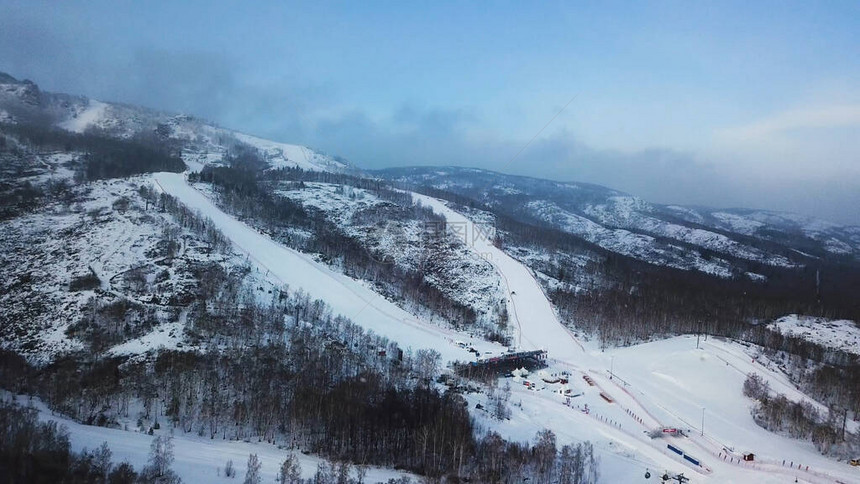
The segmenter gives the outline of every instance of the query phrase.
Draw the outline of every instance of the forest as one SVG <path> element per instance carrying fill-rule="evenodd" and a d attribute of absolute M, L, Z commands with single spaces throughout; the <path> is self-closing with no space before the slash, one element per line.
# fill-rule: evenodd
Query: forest
<path fill-rule="evenodd" d="M 268 442 L 293 451 L 313 452 L 337 462 L 394 467 L 451 483 L 467 478 L 473 482 L 520 482 L 527 477 L 548 483 L 567 475 L 559 482 L 592 483 L 599 469 L 589 444 L 556 448 L 555 435 L 546 431 L 527 443 L 509 442 L 475 427 L 461 394 L 436 383 L 441 357 L 434 350 L 402 351 L 394 342 L 368 332 L 342 316 L 335 316 L 324 302 L 284 287 L 273 292 L 269 301 L 262 301 L 246 283 L 247 269 L 228 270 L 216 263 L 204 263 L 194 271 L 198 280 L 190 300 L 181 301 L 188 310 L 186 336 L 198 350 L 163 350 L 144 359 L 104 355 L 103 348 L 138 334 L 142 329 L 126 320 L 129 312 L 142 310 L 127 302 L 98 302 L 95 310 L 85 312 L 69 331 L 87 346 L 42 366 L 34 366 L 12 351 L 0 350 L 0 386 L 17 394 L 38 396 L 53 410 L 86 424 L 120 428 L 128 426 L 143 432 L 164 429 L 210 439 Z M 213 250 L 229 250 L 229 244 L 203 217 L 189 211 L 171 197 L 143 188 L 137 192 L 153 206 L 170 213 L 181 226 L 208 241 Z M 313 482 L 338 482 L 335 470 L 319 471 Z M 69 455 L 57 472 L 72 472 L 81 458 Z M 169 482 L 144 480 L 148 471 L 143 469 L 135 482 Z M 87 476 L 78 482 L 115 482 Z M 149 316 L 142 314 L 133 320 L 145 321 Z"/>
<path fill-rule="evenodd" d="M 382 257 L 372 253 L 357 240 L 313 209 L 307 209 L 285 197 L 276 196 L 271 186 L 276 182 L 290 181 L 294 182 L 336 180 L 373 191 L 375 195 L 389 202 L 377 217 L 380 222 L 396 220 L 418 220 L 422 229 L 422 237 L 427 247 L 445 243 L 445 221 L 430 209 L 411 204 L 411 198 L 375 182 L 344 175 L 307 172 L 295 169 L 286 169 L 264 172 L 254 168 L 258 164 L 243 158 L 236 162 L 235 158 L 230 167 L 207 167 L 198 175 L 191 174 L 190 180 L 210 183 L 218 189 L 219 201 L 227 211 L 262 229 L 286 245 L 307 252 L 320 254 L 324 261 L 337 264 L 347 275 L 372 282 L 381 293 L 395 300 L 404 300 L 410 304 L 423 308 L 461 328 L 473 327 L 477 317 L 474 309 L 456 301 L 427 281 L 425 273 L 389 263 Z M 312 235 L 309 239 L 295 236 L 296 229 L 304 229 Z"/>
<path fill-rule="evenodd" d="M 0 146 L 0 152 L 7 149 L 14 158 L 26 158 L 29 150 L 42 153 L 47 152 L 84 153 L 77 176 L 80 181 L 127 177 L 138 174 L 163 171 L 178 172 L 184 171 L 186 167 L 178 155 L 178 147 L 154 133 L 149 135 L 141 134 L 129 139 L 120 139 L 89 132 L 81 133 L 74 133 L 57 128 L 26 124 L 1 124 L 0 129 L 4 141 Z M 21 143 L 5 141 L 5 135 L 11 136 Z"/>
<path fill-rule="evenodd" d="M 116 464 L 112 459 L 112 453 L 106 444 L 90 451 L 76 453 L 71 451 L 68 432 L 53 421 L 39 422 L 35 411 L 14 402 L 0 401 L 0 481 L 11 484 L 98 483 L 115 484 L 154 483 L 159 481 L 141 476 L 127 463 Z M 152 476 L 148 470 L 145 474 Z"/>
<path fill-rule="evenodd" d="M 78 134 L 52 127 L 29 124 L 0 124 L 0 220 L 8 219 L 25 212 L 36 210 L 48 199 L 70 199 L 72 184 L 101 179 L 116 178 L 161 171 L 182 172 L 186 167 L 178 155 L 178 149 L 170 142 L 154 134 L 136 136 L 130 139 L 119 139 L 89 132 Z M 35 178 L 47 169 L 39 157 L 57 153 L 69 154 L 71 159 L 64 166 L 74 172 L 74 180 L 49 180 L 43 184 L 36 183 Z"/>
<path fill-rule="evenodd" d="M 767 383 L 758 375 L 750 374 L 743 385 L 743 394 L 756 401 L 757 405 L 750 411 L 756 423 L 767 430 L 783 433 L 793 438 L 810 440 L 820 452 L 839 456 L 854 455 L 860 448 L 860 437 L 845 432 L 847 414 L 843 409 L 831 408 L 823 415 L 814 405 L 807 401 L 796 402 L 788 399 L 784 394 L 773 395 Z"/>

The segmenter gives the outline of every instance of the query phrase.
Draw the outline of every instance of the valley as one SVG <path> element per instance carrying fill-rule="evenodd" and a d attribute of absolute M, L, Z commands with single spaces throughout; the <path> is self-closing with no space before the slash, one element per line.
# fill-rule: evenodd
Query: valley
<path fill-rule="evenodd" d="M 860 370 L 857 347 L 860 230 L 785 213 L 659 205 L 613 189 L 584 183 L 551 181 L 460 167 L 410 167 L 371 171 L 307 147 L 266 140 L 186 116 L 42 91 L 35 84 L 0 75 L 0 158 L 2 162 L 0 384 L 4 412 L 29 407 L 41 425 L 67 427 L 68 451 L 83 457 L 106 441 L 116 463 L 127 461 L 151 483 L 152 443 L 173 442 L 172 472 L 184 483 L 226 482 L 226 461 L 244 476 L 248 455 L 257 455 L 264 481 L 273 481 L 283 460 L 296 456 L 303 478 L 316 481 L 417 482 L 655 482 L 683 474 L 690 483 L 860 483 L 860 471 L 847 461 L 860 447 Z M 532 368 L 495 371 L 493 363 L 507 355 L 532 351 L 547 355 Z"/>

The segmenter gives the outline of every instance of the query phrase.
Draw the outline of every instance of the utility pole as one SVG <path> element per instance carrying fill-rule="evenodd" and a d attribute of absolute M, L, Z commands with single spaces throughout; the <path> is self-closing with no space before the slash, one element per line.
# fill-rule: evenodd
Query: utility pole
<path fill-rule="evenodd" d="M 614 364 L 614 356 L 615 355 L 611 356 L 610 375 L 610 380 L 611 380 L 613 376 Z"/>
<path fill-rule="evenodd" d="M 703 406 L 702 413 L 702 417 L 701 432 L 702 437 L 704 434 L 704 421 L 705 413 L 705 409 Z"/>

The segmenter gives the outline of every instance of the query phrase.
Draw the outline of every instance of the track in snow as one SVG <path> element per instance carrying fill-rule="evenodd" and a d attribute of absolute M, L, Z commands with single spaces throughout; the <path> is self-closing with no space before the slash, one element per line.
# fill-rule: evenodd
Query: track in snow
<path fill-rule="evenodd" d="M 554 398 L 530 392 L 524 402 L 534 409 L 528 417 L 534 427 L 554 428 L 560 438 L 589 439 L 594 441 L 602 456 L 627 461 L 626 465 L 649 467 L 653 470 L 670 469 L 685 471 L 691 482 L 784 482 L 786 478 L 798 477 L 798 482 L 860 482 L 851 478 L 851 471 L 811 450 L 801 442 L 776 435 L 758 427 L 753 423 L 739 387 L 745 377 L 744 371 L 759 371 L 730 343 L 710 342 L 703 345 L 703 350 L 688 351 L 684 337 L 590 354 L 559 320 L 541 287 L 529 269 L 493 245 L 490 237 L 482 237 L 486 230 L 478 227 L 465 216 L 451 209 L 441 200 L 413 193 L 413 198 L 460 227 L 452 232 L 460 235 L 466 244 L 494 266 L 508 288 L 510 312 L 515 322 L 523 349 L 538 348 L 548 350 L 551 362 L 591 375 L 597 386 L 591 388 L 592 394 L 576 400 L 582 404 L 587 401 L 602 416 L 590 421 L 599 429 L 580 428 L 570 433 L 559 426 L 559 419 L 570 411 Z M 666 450 L 667 440 L 645 438 L 643 427 L 656 424 L 680 425 L 694 430 L 703 401 L 712 406 L 710 422 L 718 427 L 702 437 L 697 433 L 677 442 L 702 460 L 704 468 L 695 468 Z M 729 434 L 741 439 L 745 450 L 765 449 L 768 456 L 787 455 L 810 465 L 810 472 L 793 470 L 783 466 L 774 458 L 752 464 L 722 461 L 721 444 L 715 438 L 726 439 Z M 664 351 L 680 352 L 679 361 L 673 363 L 680 376 L 668 385 L 662 384 L 649 362 L 662 362 L 668 355 L 651 347 L 668 346 Z M 610 357 L 627 358 L 626 353 L 635 354 L 641 361 L 629 368 L 630 382 L 609 377 L 607 370 Z M 766 372 L 765 378 L 777 384 L 776 388 L 797 399 L 806 397 L 775 372 Z M 530 438 L 522 432 L 522 422 L 509 425 L 488 423 L 489 427 L 495 425 L 510 438 Z M 630 480 L 630 473 L 613 468 L 611 474 L 613 479 Z M 694 362 L 704 361 L 707 355 L 721 364 L 698 368 Z M 609 405 L 594 396 L 602 390 L 616 401 Z M 622 448 L 599 444 L 602 435 Z M 628 410 L 641 417 L 642 423 L 628 414 Z M 671 370 L 661 368 L 667 378 Z M 727 376 L 722 372 L 726 367 L 732 374 Z M 709 395 L 708 387 L 718 393 Z"/>
<path fill-rule="evenodd" d="M 158 173 L 153 175 L 154 182 L 161 190 L 175 197 L 191 209 L 199 212 L 210 219 L 215 225 L 232 243 L 237 250 L 246 255 L 260 270 L 279 283 L 288 285 L 291 290 L 304 289 L 312 298 L 324 300 L 332 309 L 335 314 L 341 314 L 363 327 L 396 342 L 404 349 L 432 348 L 440 352 L 444 361 L 470 361 L 474 359 L 472 354 L 453 343 L 457 340 L 470 341 L 482 354 L 486 351 L 500 352 L 504 349 L 499 345 L 481 340 L 471 340 L 468 334 L 445 329 L 416 317 L 392 303 L 360 282 L 337 272 L 299 252 L 281 245 L 221 210 L 209 199 L 186 182 L 184 175 L 172 173 Z"/>
<path fill-rule="evenodd" d="M 412 193 L 413 199 L 430 208 L 447 219 L 449 224 L 456 224 L 465 230 L 459 232 L 464 243 L 494 266 L 507 287 L 509 313 L 516 324 L 518 334 L 516 339 L 521 349 L 544 349 L 554 358 L 575 364 L 585 364 L 589 359 L 581 344 L 559 320 L 554 310 L 540 285 L 527 267 L 493 245 L 485 230 L 471 221 L 463 215 L 449 208 L 440 200 L 428 196 Z"/>
<path fill-rule="evenodd" d="M 506 428 L 502 423 L 498 429 L 512 439 L 530 439 L 539 428 L 552 428 L 567 440 L 593 439 L 603 457 L 624 468 L 605 469 L 606 477 L 628 480 L 650 461 L 652 470 L 685 470 L 685 462 L 679 462 L 665 451 L 665 441 L 636 437 L 643 427 L 626 415 L 627 408 L 647 417 L 651 421 L 696 421 L 694 415 L 701 410 L 686 392 L 666 393 L 655 381 L 655 373 L 641 362 L 636 370 L 623 374 L 632 386 L 618 386 L 604 374 L 610 355 L 626 359 L 625 352 L 661 361 L 663 355 L 651 350 L 651 344 L 599 353 L 586 351 L 567 328 L 562 325 L 538 282 L 526 267 L 494 246 L 489 238 L 476 236 L 470 221 L 438 200 L 413 193 L 414 198 L 454 223 L 465 224 L 464 242 L 493 264 L 507 286 L 510 296 L 508 304 L 523 349 L 545 349 L 559 364 L 584 372 L 586 368 L 604 391 L 610 392 L 617 402 L 608 406 L 591 394 L 590 399 L 605 420 L 583 419 L 572 413 L 570 422 L 591 422 L 588 428 L 558 429 L 559 417 L 575 410 L 565 407 L 554 398 L 527 398 L 523 399 L 524 420 Z M 280 245 L 218 209 L 212 201 L 186 183 L 182 174 L 154 174 L 154 182 L 163 190 L 209 218 L 262 272 L 293 289 L 302 288 L 313 297 L 325 300 L 335 312 L 350 318 L 358 324 L 413 349 L 429 347 L 439 350 L 446 361 L 471 359 L 470 355 L 452 343 L 457 339 L 470 339 L 466 335 L 422 321 L 383 298 L 361 283 L 336 272 L 298 252 Z M 761 483 L 782 482 L 791 471 L 765 464 L 754 468 L 740 468 L 723 462 L 707 451 L 713 444 L 706 441 L 684 441 L 688 447 L 714 469 L 713 475 L 697 475 L 686 467 L 687 474 L 696 482 L 746 482 L 753 478 Z M 805 449 L 799 454 L 829 472 L 800 475 L 800 482 L 833 482 L 830 473 L 845 478 L 843 469 L 834 469 L 834 463 Z M 747 410 L 739 415 L 737 405 L 727 404 L 743 398 L 739 393 L 726 396 L 725 414 L 740 421 L 752 423 Z M 758 441 L 785 440 L 761 430 L 748 435 Z M 798 451 L 800 442 L 782 441 L 771 452 L 781 452 L 782 448 Z M 740 377 L 736 369 L 721 360 L 720 365 L 729 366 L 734 384 Z M 476 347 L 487 346 L 498 352 L 499 345 L 475 341 Z M 606 420 L 624 422 L 624 430 L 607 424 Z M 697 377 L 682 372 L 683 383 Z M 733 393 L 733 385 L 725 385 L 725 389 Z"/>

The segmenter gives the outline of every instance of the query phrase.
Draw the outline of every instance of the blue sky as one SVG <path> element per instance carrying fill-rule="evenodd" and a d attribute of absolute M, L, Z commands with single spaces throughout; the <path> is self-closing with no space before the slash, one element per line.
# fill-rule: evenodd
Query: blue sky
<path fill-rule="evenodd" d="M 600 183 L 658 202 L 784 209 L 860 225 L 860 23 L 860 2 L 394 2 L 297 3 L 275 2 L 0 2 L 0 70 L 36 81 L 45 88 L 194 114 L 242 131 L 322 149 L 369 168 L 411 164 L 459 164 L 549 178 Z M 539 131 L 571 100 L 570 104 L 545 130 Z M 512 158 L 540 131 L 540 135 L 518 157 Z"/>

